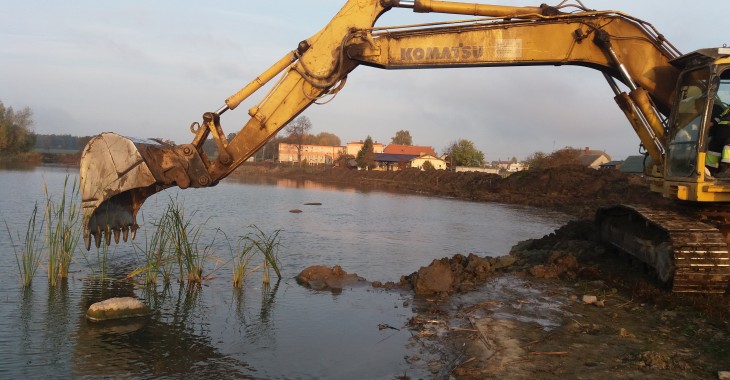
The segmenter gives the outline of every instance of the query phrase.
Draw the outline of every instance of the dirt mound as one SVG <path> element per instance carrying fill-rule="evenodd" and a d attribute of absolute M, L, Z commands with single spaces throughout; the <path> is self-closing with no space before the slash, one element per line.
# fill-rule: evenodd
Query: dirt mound
<path fill-rule="evenodd" d="M 234 172 L 234 177 L 251 179 L 265 177 L 273 177 L 315 181 L 349 187 L 379 189 L 473 200 L 526 205 L 552 209 L 583 217 L 592 217 L 597 208 L 620 203 L 664 205 L 669 202 L 657 194 L 651 193 L 644 179 L 635 175 L 630 175 L 614 170 L 598 170 L 577 166 L 565 166 L 556 168 L 536 169 L 515 173 L 505 178 L 495 174 L 472 172 L 450 172 L 441 170 L 423 171 L 412 169 L 396 171 L 361 171 L 333 168 L 288 168 L 279 166 L 243 165 Z"/>
<path fill-rule="evenodd" d="M 323 265 L 317 265 L 306 268 L 298 274 L 295 278 L 299 284 L 315 290 L 330 290 L 335 292 L 340 291 L 346 287 L 367 284 L 366 280 L 356 274 L 351 274 L 346 272 L 339 266 L 335 266 L 331 268 Z"/>

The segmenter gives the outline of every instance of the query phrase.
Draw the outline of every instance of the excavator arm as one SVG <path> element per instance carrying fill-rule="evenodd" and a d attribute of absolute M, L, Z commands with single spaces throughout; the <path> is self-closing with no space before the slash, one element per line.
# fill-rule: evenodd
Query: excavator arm
<path fill-rule="evenodd" d="M 84 149 L 81 162 L 82 205 L 84 217 L 84 238 L 88 249 L 93 235 L 97 246 L 104 240 L 109 244 L 113 234 L 116 242 L 137 230 L 136 215 L 147 197 L 171 186 L 184 188 L 213 186 L 228 175 L 306 108 L 322 97 L 337 93 L 344 85 L 348 74 L 360 64 L 387 69 L 398 69 L 538 65 L 579 65 L 602 71 L 616 94 L 616 99 L 655 162 L 661 163 L 666 148 L 663 144 L 665 129 L 661 119 L 670 112 L 672 93 L 679 71 L 668 62 L 679 54 L 651 25 L 626 15 L 614 12 L 597 12 L 574 6 L 513 7 L 426 0 L 348 0 L 335 17 L 317 34 L 299 43 L 297 49 L 287 54 L 238 92 L 227 99 L 219 110 L 205 113 L 201 122 L 192 123 L 191 131 L 196 135 L 190 144 L 172 145 L 157 141 L 131 139 L 112 133 L 104 133 L 91 140 Z M 382 28 L 373 27 L 379 16 L 394 8 L 411 8 L 416 12 L 430 12 L 471 15 L 476 17 L 465 21 Z M 276 77 L 276 82 L 248 112 L 250 119 L 231 141 L 227 140 L 220 121 L 222 113 L 232 110 Z M 201 146 L 211 134 L 220 153 L 216 159 L 208 158 Z M 631 91 L 627 94 L 620 90 L 614 79 L 624 83 Z"/>

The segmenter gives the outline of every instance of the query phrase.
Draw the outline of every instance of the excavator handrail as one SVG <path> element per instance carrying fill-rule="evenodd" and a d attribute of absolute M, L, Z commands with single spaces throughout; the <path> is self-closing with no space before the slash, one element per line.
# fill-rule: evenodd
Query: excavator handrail
<path fill-rule="evenodd" d="M 369 32 L 374 36 L 394 33 L 391 31 L 412 33 L 417 31 L 440 26 L 447 26 L 473 24 L 477 25 L 485 23 L 506 25 L 510 24 L 533 23 L 538 19 L 542 21 L 549 20 L 553 20 L 583 18 L 590 18 L 600 16 L 615 16 L 632 22 L 640 26 L 647 36 L 647 40 L 653 43 L 671 59 L 677 58 L 682 55 L 681 51 L 668 40 L 650 23 L 638 18 L 619 11 L 609 10 L 601 11 L 592 10 L 579 13 L 568 13 L 550 16 L 534 14 L 534 19 L 492 17 L 482 17 L 456 20 L 440 21 L 425 23 L 379 26 L 375 26 L 368 28 L 359 29 L 358 32 Z M 429 32 L 434 29 L 428 29 Z M 615 37 L 619 39 L 623 37 Z M 667 49 L 660 49 L 664 47 Z"/>

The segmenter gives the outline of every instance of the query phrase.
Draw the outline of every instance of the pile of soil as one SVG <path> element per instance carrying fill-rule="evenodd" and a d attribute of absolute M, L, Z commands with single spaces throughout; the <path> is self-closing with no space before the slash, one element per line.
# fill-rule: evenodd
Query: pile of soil
<path fill-rule="evenodd" d="M 285 178 L 297 180 L 308 180 L 329 184 L 362 189 L 377 189 L 470 200 L 525 205 L 550 209 L 581 217 L 592 217 L 598 207 L 604 207 L 619 203 L 662 205 L 669 205 L 669 201 L 654 193 L 649 192 L 647 182 L 639 176 L 626 174 L 616 170 L 596 170 L 580 166 L 565 166 L 556 168 L 536 169 L 515 173 L 505 178 L 495 174 L 472 172 L 450 172 L 441 170 L 423 171 L 412 169 L 396 171 L 362 171 L 334 168 L 305 167 L 304 168 L 272 165 L 242 165 L 230 176 L 248 181 L 265 181 L 271 178 Z"/>
<path fill-rule="evenodd" d="M 439 347 L 431 350 L 424 349 L 423 356 L 429 357 L 428 366 L 439 377 L 453 376 L 460 379 L 513 378 L 519 379 L 550 378 L 717 378 L 718 373 L 730 370 L 730 297 L 715 295 L 693 295 L 672 293 L 648 273 L 645 267 L 626 256 L 596 242 L 594 222 L 586 220 L 570 222 L 550 235 L 521 242 L 510 253 L 514 263 L 491 274 L 473 293 L 453 292 L 449 298 L 427 298 L 408 325 L 420 340 L 430 342 L 423 347 Z M 547 313 L 554 313 L 554 325 L 547 326 L 536 322 Z M 518 293 L 506 298 L 499 296 L 506 290 Z M 546 308 L 544 304 L 558 304 L 557 310 Z M 441 333 L 434 333 L 434 326 L 441 326 Z"/>

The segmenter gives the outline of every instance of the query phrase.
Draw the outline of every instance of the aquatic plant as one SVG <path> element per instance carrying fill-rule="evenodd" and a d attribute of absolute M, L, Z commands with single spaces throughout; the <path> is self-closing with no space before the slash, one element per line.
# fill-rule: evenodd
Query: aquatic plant
<path fill-rule="evenodd" d="M 176 202 L 171 197 L 171 200 L 161 222 L 165 227 L 169 236 L 173 252 L 178 261 L 180 273 L 180 281 L 183 282 L 187 274 L 187 281 L 194 282 L 201 282 L 205 256 L 200 254 L 198 245 L 202 232 L 203 225 L 199 225 L 191 226 L 191 219 L 185 220 L 184 215 L 184 209 Z M 196 215 L 194 211 L 191 216 Z"/>
<path fill-rule="evenodd" d="M 46 200 L 46 205 L 44 214 L 46 229 L 46 244 L 48 248 L 48 278 L 51 286 L 55 286 L 60 279 L 67 278 L 70 265 L 77 248 L 81 233 L 79 194 L 79 185 L 75 177 L 69 191 L 68 186 L 69 176 L 67 175 L 64 181 L 63 189 L 60 200 L 56 203 L 51 196 L 45 183 L 43 187 Z"/>
<path fill-rule="evenodd" d="M 96 255 L 97 273 L 99 274 L 99 278 L 103 280 L 107 279 L 106 274 L 106 270 L 109 257 L 110 248 L 110 244 L 106 244 L 103 240 L 99 247 L 96 248 Z"/>
<path fill-rule="evenodd" d="M 165 224 L 157 223 L 152 223 L 155 227 L 151 239 L 147 239 L 147 235 L 145 232 L 145 245 L 142 250 L 145 265 L 134 270 L 128 277 L 135 277 L 142 274 L 145 285 L 156 284 L 159 275 L 161 274 L 165 284 L 169 284 L 171 279 L 170 260 L 169 247 L 170 249 L 170 237 Z M 136 252 L 138 246 L 134 245 Z"/>
<path fill-rule="evenodd" d="M 37 226 L 38 203 L 35 203 L 34 208 L 28 221 L 26 231 L 25 238 L 20 252 L 16 249 L 15 242 L 6 220 L 5 223 L 6 227 L 16 258 L 16 262 L 20 276 L 23 287 L 30 287 L 34 276 L 40 264 L 43 248 L 42 240 L 39 239 L 43 229 L 44 220 L 41 219 L 40 226 Z M 18 234 L 18 240 L 21 240 Z"/>
<path fill-rule="evenodd" d="M 95 248 L 95 258 L 92 258 L 85 250 L 81 250 L 83 256 L 88 266 L 96 273 L 99 280 L 109 280 L 106 276 L 107 272 L 107 266 L 110 256 L 110 244 L 107 244 L 105 240 L 102 240 L 99 246 L 93 245 Z M 112 256 L 116 250 L 116 246 L 114 251 L 111 252 Z"/>
<path fill-rule="evenodd" d="M 254 247 L 247 238 L 241 238 L 239 241 L 239 246 L 233 259 L 233 286 L 237 289 L 242 287 L 243 280 L 247 274 L 248 267 L 252 257 L 252 251 Z"/>
<path fill-rule="evenodd" d="M 249 234 L 246 238 L 259 250 L 257 251 L 262 254 L 264 259 L 263 264 L 263 282 L 267 285 L 270 281 L 270 276 L 269 272 L 270 268 L 273 269 L 276 274 L 278 279 L 281 279 L 280 267 L 280 261 L 278 257 L 278 252 L 280 245 L 280 240 L 279 235 L 281 231 L 280 229 L 275 230 L 272 234 L 267 234 L 254 224 L 248 226 L 254 230 L 252 238 Z"/>
<path fill-rule="evenodd" d="M 154 232 L 150 240 L 145 239 L 145 247 L 143 248 L 145 264 L 131 272 L 128 277 L 143 275 L 146 284 L 156 283 L 157 277 L 161 275 L 165 284 L 169 284 L 173 275 L 176 265 L 180 283 L 187 281 L 200 283 L 203 278 L 203 271 L 206 260 L 221 261 L 209 255 L 218 233 L 206 247 L 201 245 L 205 223 L 195 225 L 191 222 L 192 218 L 197 212 L 193 212 L 188 219 L 185 215 L 184 209 L 177 199 L 171 197 L 169 202 L 159 220 L 153 222 Z"/>

